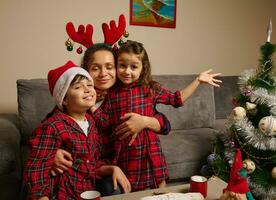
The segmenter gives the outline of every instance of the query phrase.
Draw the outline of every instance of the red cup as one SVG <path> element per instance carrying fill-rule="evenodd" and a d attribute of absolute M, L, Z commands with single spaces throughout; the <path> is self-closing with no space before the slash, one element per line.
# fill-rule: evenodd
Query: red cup
<path fill-rule="evenodd" d="M 195 175 L 190 178 L 190 190 L 188 191 L 192 192 L 201 193 L 204 197 L 205 199 L 207 195 L 207 178 L 203 177 L 204 176 Z"/>
<path fill-rule="evenodd" d="M 93 190 L 89 191 L 86 191 L 81 193 L 80 196 L 82 200 L 100 200 L 100 196 L 101 196 L 100 192 Z"/>

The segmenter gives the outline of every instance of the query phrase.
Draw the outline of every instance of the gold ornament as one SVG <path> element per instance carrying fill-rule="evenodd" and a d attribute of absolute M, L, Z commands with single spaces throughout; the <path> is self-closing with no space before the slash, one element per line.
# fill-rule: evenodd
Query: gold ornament
<path fill-rule="evenodd" d="M 259 122 L 259 128 L 261 132 L 268 136 L 271 136 L 276 135 L 276 118 L 272 116 L 265 116 L 267 117 L 263 117 Z"/>
<path fill-rule="evenodd" d="M 271 174 L 272 172 L 272 178 L 275 179 L 276 179 L 276 167 L 273 168 Z"/>
<path fill-rule="evenodd" d="M 243 168 L 248 172 L 246 173 L 251 174 L 255 171 L 256 167 L 255 164 L 252 160 L 249 159 L 245 159 L 243 162 Z"/>
<path fill-rule="evenodd" d="M 126 30 L 123 35 L 126 39 L 129 35 L 129 34 Z"/>
<path fill-rule="evenodd" d="M 246 110 L 242 107 L 235 107 L 232 111 L 231 116 L 230 114 L 231 118 L 232 118 L 237 121 L 238 121 L 244 118 L 245 116 L 246 118 Z"/>
<path fill-rule="evenodd" d="M 256 108 L 256 104 L 250 103 L 251 102 L 246 102 L 246 108 L 247 110 L 251 110 Z"/>
<path fill-rule="evenodd" d="M 71 42 L 70 38 L 68 38 L 65 43 L 65 45 L 66 47 L 71 46 L 72 46 L 72 42 Z"/>

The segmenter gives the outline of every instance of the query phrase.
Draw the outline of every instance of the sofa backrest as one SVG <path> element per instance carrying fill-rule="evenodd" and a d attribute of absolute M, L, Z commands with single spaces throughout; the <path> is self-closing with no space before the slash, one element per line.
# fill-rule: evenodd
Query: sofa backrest
<path fill-rule="evenodd" d="M 238 76 L 223 76 L 218 78 L 221 80 L 222 80 L 222 82 L 221 87 L 217 88 L 214 89 L 215 102 L 216 110 L 216 119 L 225 119 L 231 112 L 234 107 L 233 102 L 232 104 L 232 99 L 238 95 L 239 93 L 239 88 L 237 83 L 238 81 Z"/>
<path fill-rule="evenodd" d="M 183 107 L 176 109 L 171 106 L 163 105 L 158 105 L 157 107 L 158 111 L 164 113 L 170 121 L 173 130 L 178 130 L 189 129 L 207 127 L 213 127 L 215 118 L 215 111 L 214 94 L 213 87 L 204 84 L 199 87 L 193 95 L 185 102 Z M 195 79 L 196 75 L 156 75 L 152 78 L 160 83 L 165 87 L 173 91 L 180 90 L 188 85 Z"/>
<path fill-rule="evenodd" d="M 18 105 L 18 112 L 20 123 L 22 137 L 22 141 L 26 142 L 38 124 L 54 107 L 54 102 L 49 92 L 47 81 L 46 79 L 37 79 L 25 80 L 21 79 L 17 81 Z M 168 117 L 171 123 L 172 129 L 188 129 L 206 127 L 213 127 L 215 118 L 214 88 L 207 85 L 201 85 L 198 89 L 186 103 L 183 107 L 176 109 L 170 106 L 164 105 L 158 105 L 157 109 Z M 159 82 L 165 87 L 174 91 L 178 89 L 182 89 L 194 80 L 195 76 L 193 75 L 156 75 L 153 79 Z"/>
<path fill-rule="evenodd" d="M 48 83 L 46 79 L 37 79 L 25 80 L 21 79 L 17 80 L 17 84 L 18 106 L 18 115 L 19 115 L 22 138 L 22 142 L 25 143 L 29 138 L 32 133 L 41 120 L 52 110 L 55 104 L 49 91 L 48 87 Z"/>

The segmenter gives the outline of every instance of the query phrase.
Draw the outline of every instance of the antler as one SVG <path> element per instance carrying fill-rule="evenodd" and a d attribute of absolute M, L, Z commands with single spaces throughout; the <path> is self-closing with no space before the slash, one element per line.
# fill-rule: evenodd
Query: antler
<path fill-rule="evenodd" d="M 91 47 L 93 44 L 92 38 L 93 32 L 93 27 L 91 24 L 87 24 L 86 27 L 86 31 L 84 25 L 79 25 L 77 33 L 74 26 L 72 22 L 68 22 L 66 25 L 66 29 L 67 33 L 72 40 L 78 43 L 83 45 L 87 48 Z"/>
<path fill-rule="evenodd" d="M 126 24 L 126 20 L 124 15 L 122 13 L 119 17 L 119 23 L 117 28 L 114 20 L 110 21 L 110 27 L 105 23 L 102 24 L 102 28 L 104 35 L 105 40 L 104 41 L 105 44 L 109 44 L 112 45 L 118 41 L 124 33 L 125 32 Z"/>

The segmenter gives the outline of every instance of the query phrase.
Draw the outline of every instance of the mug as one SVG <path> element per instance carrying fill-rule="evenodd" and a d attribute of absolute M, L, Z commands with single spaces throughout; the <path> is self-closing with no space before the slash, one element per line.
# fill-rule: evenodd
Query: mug
<path fill-rule="evenodd" d="M 81 193 L 80 196 L 82 200 L 100 200 L 100 196 L 101 196 L 100 192 L 93 190 L 89 191 L 86 191 Z"/>
<path fill-rule="evenodd" d="M 190 178 L 190 190 L 188 191 L 193 192 L 201 193 L 204 197 L 205 199 L 207 195 L 207 178 L 203 177 L 204 176 L 195 175 Z"/>

